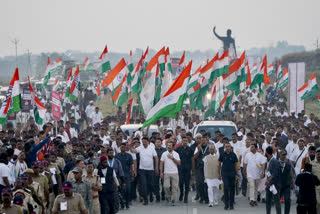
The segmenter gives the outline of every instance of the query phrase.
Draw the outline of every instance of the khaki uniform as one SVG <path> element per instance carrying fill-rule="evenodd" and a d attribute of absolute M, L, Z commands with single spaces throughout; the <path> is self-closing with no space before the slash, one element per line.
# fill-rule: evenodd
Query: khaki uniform
<path fill-rule="evenodd" d="M 317 160 L 315 160 L 311 162 L 312 166 L 312 174 L 316 175 L 319 180 L 320 178 L 320 162 L 317 162 Z M 315 188 L 316 192 L 317 206 L 317 214 L 320 214 L 320 186 L 316 186 Z"/>
<path fill-rule="evenodd" d="M 82 211 L 84 211 L 86 210 L 84 201 L 80 194 L 76 193 L 73 193 L 72 197 L 68 198 L 66 198 L 64 194 L 58 195 L 55 200 L 54 203 L 52 211 L 54 212 L 58 212 L 60 214 L 78 214 Z"/>
<path fill-rule="evenodd" d="M 39 206 L 33 199 L 31 193 L 31 191 L 27 192 L 28 191 L 21 189 L 19 189 L 13 192 L 13 197 L 15 197 L 17 195 L 21 195 L 23 199 L 23 209 L 28 210 L 28 204 L 30 204 L 32 206 L 35 213 L 39 213 Z"/>
<path fill-rule="evenodd" d="M 99 214 L 100 212 L 100 205 L 98 191 L 93 191 L 93 213 L 89 213 L 92 214 Z M 90 177 L 89 178 L 87 174 L 83 179 L 90 183 L 92 187 L 93 186 L 97 186 L 101 187 L 102 186 L 100 178 L 98 175 L 94 175 Z"/>
<path fill-rule="evenodd" d="M 4 208 L 3 205 L 1 206 L 0 213 L 11 214 L 23 214 L 22 209 L 20 206 L 14 204 L 10 204 L 12 205 L 8 208 Z"/>
<path fill-rule="evenodd" d="M 74 182 L 75 181 L 74 174 L 72 171 L 73 170 L 69 171 L 69 172 L 67 176 L 67 181 Z M 86 177 L 87 176 L 87 172 L 86 169 L 81 169 L 83 170 L 82 175 L 82 177 Z"/>
<path fill-rule="evenodd" d="M 62 168 L 60 169 L 64 169 L 64 168 L 66 164 L 65 165 L 65 160 L 61 157 L 57 157 L 56 163 L 58 163 L 56 164 Z"/>

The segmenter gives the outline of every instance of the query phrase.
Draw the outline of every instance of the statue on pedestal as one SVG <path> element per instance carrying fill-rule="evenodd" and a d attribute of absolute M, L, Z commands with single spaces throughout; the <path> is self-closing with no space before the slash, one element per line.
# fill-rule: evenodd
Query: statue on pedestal
<path fill-rule="evenodd" d="M 219 36 L 216 32 L 216 27 L 214 27 L 213 30 L 214 35 L 220 40 L 223 42 L 223 48 L 224 52 L 229 49 L 229 56 L 235 55 L 236 57 L 236 50 L 235 41 L 231 36 L 232 31 L 229 28 L 227 31 L 227 36 L 225 37 Z M 235 53 L 231 53 L 230 54 L 231 50 L 233 50 L 234 51 L 231 51 Z"/>

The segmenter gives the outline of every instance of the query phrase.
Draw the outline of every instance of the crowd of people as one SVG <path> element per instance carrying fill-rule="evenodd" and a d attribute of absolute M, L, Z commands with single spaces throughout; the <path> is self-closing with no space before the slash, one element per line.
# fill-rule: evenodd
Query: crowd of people
<path fill-rule="evenodd" d="M 119 110 L 116 115 L 104 117 L 93 101 L 87 101 L 87 105 L 67 102 L 63 108 L 63 118 L 56 123 L 52 118 L 49 105 L 43 125 L 38 126 L 31 115 L 20 115 L 21 119 L 14 124 L 9 121 L 0 132 L 0 171 L 1 213 L 65 213 L 112 214 L 141 202 L 145 207 L 155 203 L 163 203 L 173 206 L 183 203 L 191 203 L 191 196 L 199 203 L 211 207 L 217 206 L 223 201 L 225 211 L 237 208 L 236 195 L 243 195 L 248 201 L 249 206 L 253 207 L 265 205 L 267 214 L 271 213 L 273 204 L 277 213 L 281 214 L 281 201 L 283 201 L 285 214 L 290 214 L 292 198 L 297 198 L 297 213 L 320 213 L 320 143 L 319 139 L 320 129 L 320 119 L 313 114 L 307 115 L 303 110 L 300 114 L 288 113 L 285 105 L 270 102 L 269 97 L 260 97 L 259 93 L 254 90 L 241 93 L 233 102 L 231 109 L 221 109 L 209 118 L 204 118 L 204 111 L 191 110 L 187 105 L 176 118 L 163 118 L 157 122 L 160 132 L 154 132 L 148 137 L 148 130 L 136 130 L 132 134 L 119 128 L 124 121 L 126 111 Z M 238 130 L 231 134 L 230 140 L 220 129 L 213 133 L 200 129 L 198 133 L 194 133 L 194 128 L 204 119 L 234 121 Z M 144 118 L 136 112 L 131 123 L 144 123 Z"/>

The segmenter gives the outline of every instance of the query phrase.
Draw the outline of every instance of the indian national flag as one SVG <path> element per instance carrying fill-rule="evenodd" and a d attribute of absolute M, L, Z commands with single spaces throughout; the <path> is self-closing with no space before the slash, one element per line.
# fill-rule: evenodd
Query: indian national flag
<path fill-rule="evenodd" d="M 183 70 L 185 66 L 184 64 L 185 58 L 185 52 L 184 50 L 183 54 L 180 59 L 179 64 L 176 71 L 176 72 L 177 77 Z"/>
<path fill-rule="evenodd" d="M 55 82 L 52 90 L 54 91 L 58 91 L 58 90 L 61 86 L 59 79 L 58 77 Z"/>
<path fill-rule="evenodd" d="M 267 68 L 267 56 L 265 56 L 260 64 L 259 68 L 257 72 L 254 76 L 252 80 L 252 82 L 250 88 L 253 89 L 259 86 L 260 90 L 260 92 L 262 92 L 261 85 L 262 83 L 266 84 L 270 84 L 270 79 L 268 75 Z"/>
<path fill-rule="evenodd" d="M 89 59 L 90 58 L 86 57 L 82 65 L 84 70 L 86 71 L 90 63 Z"/>
<path fill-rule="evenodd" d="M 130 120 L 132 119 L 133 111 L 134 103 L 134 99 L 132 98 L 128 101 L 130 106 L 129 109 L 126 121 L 126 124 L 130 124 Z"/>
<path fill-rule="evenodd" d="M 112 94 L 112 99 L 116 106 L 119 107 L 124 103 L 127 101 L 128 94 L 127 91 L 127 75 L 125 75 L 120 85 L 116 88 Z"/>
<path fill-rule="evenodd" d="M 247 60 L 246 64 L 246 68 L 247 76 L 246 86 L 249 87 L 251 84 L 251 71 Z"/>
<path fill-rule="evenodd" d="M 225 95 L 223 99 L 220 104 L 220 108 L 224 109 L 224 111 L 227 111 L 231 105 L 232 104 L 233 92 L 229 90 L 228 90 Z"/>
<path fill-rule="evenodd" d="M 187 92 L 188 96 L 189 96 L 197 91 L 197 87 L 196 87 L 199 83 L 199 78 L 200 76 L 201 64 L 198 69 L 193 73 L 189 80 L 188 86 L 187 88 Z"/>
<path fill-rule="evenodd" d="M 2 103 L 0 111 L 0 124 L 5 124 L 8 114 L 18 112 L 22 109 L 21 95 L 20 92 L 19 73 L 18 69 L 17 67 L 11 80 L 9 87 L 7 91 L 5 100 Z"/>
<path fill-rule="evenodd" d="M 43 124 L 44 116 L 45 118 L 46 108 L 44 106 L 37 97 L 31 85 L 29 77 L 28 77 L 30 93 L 31 95 L 31 101 L 34 108 L 34 116 L 35 121 L 38 125 L 42 125 Z"/>
<path fill-rule="evenodd" d="M 280 72 L 279 77 L 279 79 L 277 83 L 276 89 L 279 88 L 280 88 L 280 89 L 285 87 L 288 83 L 289 79 L 289 75 L 288 68 L 284 70 L 285 71 Z"/>
<path fill-rule="evenodd" d="M 141 81 L 141 75 L 143 72 L 143 66 L 144 60 L 147 54 L 148 50 L 148 48 L 145 53 L 145 54 L 142 55 L 139 61 L 136 65 L 134 69 L 133 78 L 132 83 L 131 81 L 131 85 L 132 93 L 138 94 L 141 90 L 141 84 L 142 86 L 140 79 Z"/>
<path fill-rule="evenodd" d="M 105 48 L 99 58 L 101 61 L 101 73 L 104 73 L 110 70 L 111 70 L 110 59 L 109 60 L 109 55 L 108 50 L 106 45 Z"/>
<path fill-rule="evenodd" d="M 229 69 L 229 73 L 225 75 L 223 75 L 223 82 L 226 88 L 230 90 L 235 91 L 237 95 L 238 94 L 240 93 L 240 84 L 241 82 L 245 82 L 247 80 L 247 76 L 245 66 L 245 52 L 243 52 L 239 59 L 230 65 Z"/>
<path fill-rule="evenodd" d="M 215 81 L 212 87 L 211 97 L 211 101 L 209 105 L 209 109 L 206 111 L 205 116 L 206 118 L 215 114 L 218 109 L 219 109 L 221 101 L 222 101 L 224 97 L 223 88 L 223 79 L 222 77 L 218 77 Z"/>
<path fill-rule="evenodd" d="M 67 97 L 69 97 L 70 88 L 72 83 L 72 68 L 70 68 L 68 76 L 66 83 L 66 85 L 63 91 L 62 98 L 64 98 L 60 100 L 63 100 Z"/>
<path fill-rule="evenodd" d="M 69 93 L 69 97 L 70 101 L 73 101 L 77 99 L 79 94 L 80 82 L 80 78 L 79 74 L 80 74 L 79 70 L 79 66 L 77 66 L 76 71 L 74 75 L 73 81 L 72 82 Z"/>
<path fill-rule="evenodd" d="M 147 115 L 145 123 L 144 123 L 142 128 L 146 127 L 152 124 L 162 117 L 166 117 L 175 118 L 177 114 L 181 109 L 183 105 L 183 103 L 186 97 L 186 92 L 188 84 L 189 77 L 191 72 L 192 60 L 186 67 L 172 84 L 167 92 L 160 100 L 150 111 Z"/>
<path fill-rule="evenodd" d="M 96 92 L 97 90 L 97 96 L 98 98 L 96 99 L 100 100 L 100 75 L 98 70 L 97 73 L 97 87 L 96 85 L 97 89 Z"/>
<path fill-rule="evenodd" d="M 165 56 L 165 47 L 164 47 L 160 50 L 151 58 L 146 67 L 146 70 L 150 72 L 156 72 L 156 66 L 159 62 L 160 68 L 162 65 L 164 70 Z"/>
<path fill-rule="evenodd" d="M 275 87 L 276 85 L 277 84 L 280 73 L 282 70 L 281 61 L 279 60 L 277 68 L 276 77 L 274 83 Z"/>
<path fill-rule="evenodd" d="M 313 73 L 309 80 L 300 88 L 298 90 L 298 96 L 303 100 L 309 97 L 314 94 L 314 93 L 318 91 L 318 88 L 315 73 Z"/>
<path fill-rule="evenodd" d="M 229 50 L 226 50 L 221 56 L 221 57 L 214 62 L 213 67 L 213 73 L 212 71 L 209 80 L 210 83 L 218 77 L 223 75 L 224 74 L 228 74 L 229 72 Z"/>
<path fill-rule="evenodd" d="M 50 59 L 48 56 L 48 61 L 47 66 L 45 72 L 44 80 L 43 85 L 44 87 L 48 85 L 47 84 L 53 73 L 61 71 L 63 67 L 62 64 L 62 58 L 60 58 L 55 61 L 51 63 L 50 64 Z"/>
<path fill-rule="evenodd" d="M 109 72 L 105 78 L 102 83 L 102 87 L 106 86 L 109 87 L 112 92 L 123 82 L 123 79 L 128 73 L 127 63 L 125 61 L 123 57 L 116 66 Z"/>
<path fill-rule="evenodd" d="M 132 51 L 130 49 L 129 61 L 128 59 L 127 66 L 128 70 L 127 81 L 130 86 L 130 82 L 131 83 L 133 77 L 131 76 L 133 75 L 132 72 L 134 69 L 133 59 L 132 55 Z"/>
<path fill-rule="evenodd" d="M 269 65 L 268 65 L 267 69 L 267 73 L 270 77 L 271 73 L 272 75 L 274 71 L 274 67 L 273 63 Z"/>

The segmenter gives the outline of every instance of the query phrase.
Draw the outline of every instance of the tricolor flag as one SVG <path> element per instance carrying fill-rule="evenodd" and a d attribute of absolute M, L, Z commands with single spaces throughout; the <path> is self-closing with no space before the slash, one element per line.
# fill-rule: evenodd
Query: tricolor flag
<path fill-rule="evenodd" d="M 262 93 L 261 85 L 262 83 L 266 84 L 270 84 L 270 79 L 268 75 L 267 68 L 267 56 L 265 56 L 260 64 L 259 68 L 257 72 L 252 78 L 253 78 L 252 81 L 250 88 L 253 89 L 259 86 L 260 92 Z"/>
<path fill-rule="evenodd" d="M 58 90 L 61 86 L 59 79 L 58 77 L 55 82 L 52 90 L 54 91 L 58 91 Z"/>
<path fill-rule="evenodd" d="M 177 76 L 181 73 L 184 68 L 185 64 L 184 66 L 185 56 L 185 52 L 184 50 L 182 57 L 180 59 L 179 64 L 176 71 L 176 76 Z"/>
<path fill-rule="evenodd" d="M 222 76 L 224 74 L 228 74 L 229 72 L 229 50 L 226 50 L 221 56 L 221 57 L 214 62 L 211 74 L 209 80 L 210 83 L 218 77 Z"/>
<path fill-rule="evenodd" d="M 191 72 L 192 60 L 186 67 L 172 84 L 167 92 L 160 100 L 150 111 L 147 115 L 146 120 L 142 127 L 143 128 L 148 126 L 152 124 L 158 120 L 159 118 L 164 117 L 175 118 L 177 114 L 181 109 L 183 105 L 183 103 L 186 97 L 186 92 L 188 84 L 189 77 Z"/>
<path fill-rule="evenodd" d="M 189 80 L 188 86 L 187 88 L 187 92 L 188 96 L 189 96 L 197 91 L 195 87 L 199 84 L 199 78 L 200 76 L 201 64 L 198 69 L 193 73 Z"/>
<path fill-rule="evenodd" d="M 286 69 L 285 70 L 280 72 L 279 77 L 279 79 L 276 86 L 276 89 L 280 88 L 281 89 L 285 87 L 288 83 L 289 79 L 289 75 L 288 68 Z"/>
<path fill-rule="evenodd" d="M 222 77 L 218 77 L 215 81 L 212 87 L 211 97 L 211 101 L 210 102 L 209 107 L 205 114 L 205 118 L 206 118 L 210 116 L 215 114 L 219 108 L 220 106 L 220 104 L 224 97 L 223 88 L 223 79 Z"/>
<path fill-rule="evenodd" d="M 130 120 L 132 119 L 133 111 L 134 103 L 134 99 L 132 98 L 128 101 L 130 106 L 129 105 L 129 109 L 127 117 L 126 124 L 130 124 Z"/>
<path fill-rule="evenodd" d="M 246 85 L 248 87 L 250 87 L 251 83 L 251 71 L 247 60 L 246 65 L 247 78 Z"/>
<path fill-rule="evenodd" d="M 144 72 L 143 73 L 144 66 L 143 66 L 145 58 L 148 52 L 148 47 L 146 51 L 141 57 L 139 61 L 136 65 L 134 69 L 133 79 L 131 83 L 131 85 L 132 93 L 139 94 L 141 90 L 141 84 L 142 86 L 140 79 L 141 81 L 141 77 Z"/>
<path fill-rule="evenodd" d="M 309 80 L 300 88 L 298 90 L 298 96 L 303 100 L 309 97 L 314 94 L 314 93 L 318 91 L 318 88 L 315 73 L 313 73 Z"/>
<path fill-rule="evenodd" d="M 274 66 L 272 62 L 269 66 L 268 64 L 267 71 L 267 73 L 270 77 L 271 73 L 272 75 L 274 71 Z"/>
<path fill-rule="evenodd" d="M 101 61 L 101 73 L 104 73 L 110 70 L 111 70 L 111 68 L 109 56 L 107 46 L 105 46 L 105 48 L 103 52 L 102 53 L 99 58 Z"/>
<path fill-rule="evenodd" d="M 46 108 L 44 106 L 37 97 L 31 85 L 29 77 L 28 77 L 30 93 L 31 95 L 31 101 L 34 108 L 34 116 L 35 121 L 38 125 L 42 125 L 43 124 L 44 116 L 45 118 Z"/>
<path fill-rule="evenodd" d="M 86 71 L 90 63 L 89 59 L 90 58 L 86 57 L 82 65 L 84 70 L 85 71 Z"/>
<path fill-rule="evenodd" d="M 100 100 L 100 75 L 98 70 L 97 72 L 97 91 L 96 89 L 97 93 L 97 97 L 99 97 L 96 99 Z"/>
<path fill-rule="evenodd" d="M 51 76 L 53 73 L 61 71 L 63 67 L 62 64 L 62 58 L 57 59 L 57 60 L 52 63 L 50 63 L 50 59 L 48 56 L 48 60 L 47 67 L 46 67 L 44 79 L 43 86 L 46 87 L 48 82 L 51 77 Z"/>
<path fill-rule="evenodd" d="M 128 94 L 127 91 L 127 76 L 126 74 L 122 81 L 120 85 L 116 88 L 112 94 L 112 99 L 116 106 L 119 107 L 124 103 L 127 101 Z"/>
<path fill-rule="evenodd" d="M 107 86 L 112 92 L 122 83 L 123 79 L 128 73 L 127 63 L 125 61 L 123 57 L 116 66 L 109 72 L 105 78 L 102 83 L 102 87 Z"/>
<path fill-rule="evenodd" d="M 159 62 L 160 67 L 162 66 L 164 70 L 165 56 L 165 47 L 164 47 L 160 50 L 151 58 L 146 67 L 146 70 L 150 72 L 156 72 L 156 66 Z"/>
<path fill-rule="evenodd" d="M 131 82 L 133 77 L 131 76 L 133 75 L 132 72 L 134 69 L 133 59 L 132 55 L 132 51 L 130 51 L 130 54 L 129 59 L 127 63 L 128 72 L 127 79 L 128 84 L 130 85 Z"/>
<path fill-rule="evenodd" d="M 234 92 L 229 90 L 228 90 L 225 95 L 225 96 L 221 102 L 220 104 L 220 108 L 221 108 L 225 111 L 227 111 L 232 103 L 233 95 Z"/>
<path fill-rule="evenodd" d="M 282 71 L 281 61 L 279 60 L 277 68 L 276 77 L 274 82 L 274 86 L 277 87 L 277 83 L 279 80 L 279 76 Z"/>
<path fill-rule="evenodd" d="M 5 124 L 8 114 L 18 112 L 22 109 L 21 95 L 20 92 L 19 73 L 18 68 L 16 68 L 12 79 L 11 80 L 9 87 L 7 91 L 5 100 L 2 103 L 0 111 L 0 124 Z"/>
<path fill-rule="evenodd" d="M 62 102 L 66 97 L 69 97 L 70 88 L 72 83 L 72 68 L 70 68 L 68 76 L 66 83 L 66 85 L 63 91 L 62 96 L 62 100 L 61 98 Z"/>
<path fill-rule="evenodd" d="M 80 82 L 80 77 L 79 66 L 77 66 L 72 83 L 70 87 L 69 96 L 70 101 L 73 101 L 77 99 L 79 94 Z"/>

